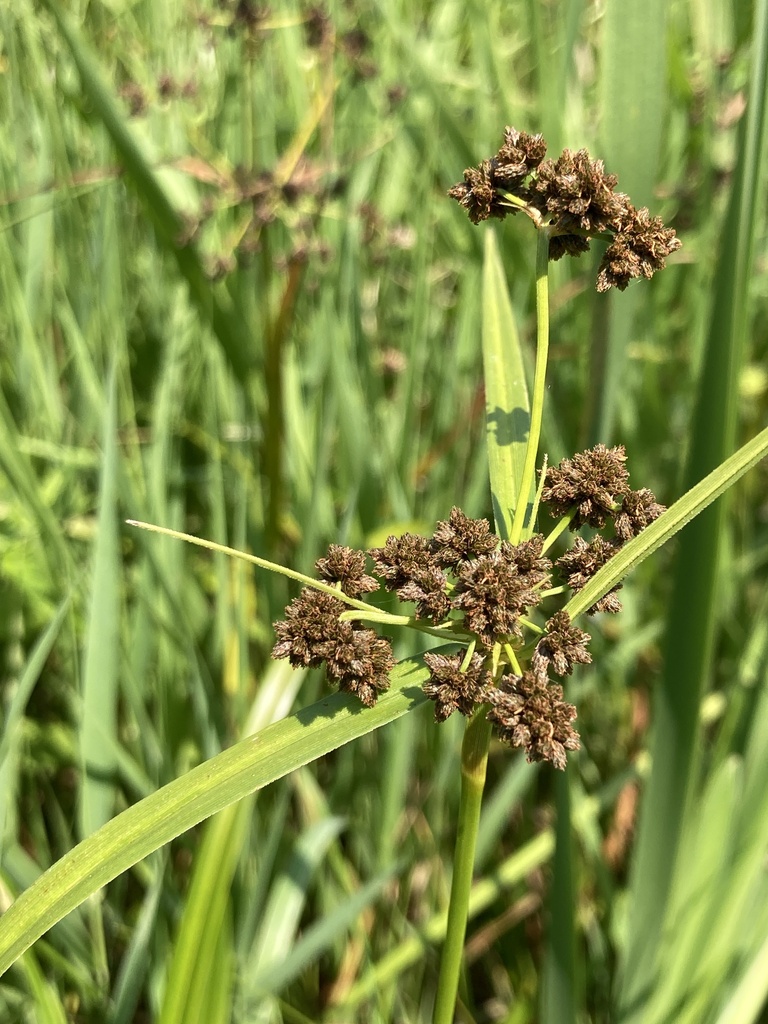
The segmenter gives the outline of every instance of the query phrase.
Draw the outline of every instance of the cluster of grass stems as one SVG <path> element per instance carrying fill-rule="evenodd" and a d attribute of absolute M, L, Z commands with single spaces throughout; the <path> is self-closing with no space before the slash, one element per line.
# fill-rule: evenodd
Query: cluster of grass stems
<path fill-rule="evenodd" d="M 575 3 L 333 5 L 325 12 L 291 4 L 140 2 L 128 7 L 24 1 L 0 11 L 2 45 L 0 455 L 3 730 L 0 742 L 0 1018 L 49 1022 L 422 1022 L 760 1022 L 768 1004 L 768 590 L 766 579 L 766 289 L 764 212 L 768 5 L 755 4 Z M 405 530 L 426 532 L 454 506 L 493 518 L 500 536 L 521 537 L 543 450 L 553 462 L 596 441 L 626 444 L 633 476 L 671 507 L 569 603 L 574 617 L 622 578 L 624 612 L 594 634 L 593 664 L 570 680 L 566 697 L 578 706 L 582 749 L 559 774 L 490 743 L 484 716 L 436 725 L 422 689 L 424 637 L 399 636 L 391 688 L 371 710 L 325 688 L 321 675 L 270 662 L 271 624 L 330 541 L 368 547 Z M 543 130 L 551 151 L 587 142 L 633 199 L 675 224 L 686 248 L 664 273 L 619 295 L 595 296 L 590 258 L 547 264 L 545 236 L 517 218 L 500 228 L 472 228 L 443 193 L 513 123 Z M 141 533 L 126 518 L 164 527 Z"/>

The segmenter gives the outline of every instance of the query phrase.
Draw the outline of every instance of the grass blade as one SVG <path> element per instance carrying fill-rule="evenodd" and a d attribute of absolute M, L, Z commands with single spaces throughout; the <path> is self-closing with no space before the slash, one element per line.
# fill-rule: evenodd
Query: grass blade
<path fill-rule="evenodd" d="M 391 688 L 372 709 L 363 710 L 355 697 L 338 692 L 222 752 L 118 815 L 66 854 L 15 901 L 0 920 L 0 974 L 4 973 L 28 947 L 55 923 L 123 871 L 186 830 L 239 799 L 340 746 L 391 722 L 427 701 L 420 687 L 428 673 L 423 666 L 408 661 L 397 666 L 391 675 Z"/>
<path fill-rule="evenodd" d="M 107 132 L 132 183 L 162 241 L 175 258 L 180 272 L 187 282 L 191 299 L 203 319 L 209 322 L 235 374 L 240 377 L 247 371 L 252 347 L 248 342 L 250 333 L 246 323 L 224 286 L 213 285 L 206 275 L 195 243 L 185 238 L 189 227 L 170 201 L 158 178 L 129 127 L 102 74 L 95 56 L 70 20 L 54 0 L 42 0 L 53 15 L 70 51 L 79 72 L 83 89 Z"/>
<path fill-rule="evenodd" d="M 122 574 L 118 549 L 117 508 L 117 479 L 118 471 L 116 389 L 114 371 L 109 384 L 103 434 L 103 457 L 87 631 L 85 643 L 82 720 L 79 732 L 80 755 L 83 769 L 79 819 L 81 837 L 88 836 L 108 820 L 113 810 L 118 688 L 119 618 L 119 587 Z"/>
<path fill-rule="evenodd" d="M 695 768 L 699 706 L 711 665 L 719 597 L 718 554 L 722 549 L 726 508 L 722 502 L 701 516 L 681 540 L 665 652 L 665 671 L 658 700 L 652 748 L 653 770 L 643 807 L 633 878 L 629 941 L 624 957 L 621 1003 L 628 1021 L 640 1019 L 637 998 L 655 987 L 659 937 L 676 860 L 685 806 L 690 797 Z M 750 99 L 742 127 L 738 165 L 720 249 L 712 315 L 692 431 L 692 444 L 686 475 L 689 486 L 722 461 L 734 444 L 738 405 L 738 382 L 746 333 L 752 255 L 757 227 L 757 208 L 766 130 L 766 97 L 768 89 L 768 2 L 760 0 L 755 11 L 755 31 Z M 765 449 L 768 431 L 764 431 L 697 485 L 675 508 L 685 502 L 706 483 L 740 462 L 748 469 L 750 448 L 756 461 Z"/>
<path fill-rule="evenodd" d="M 630 195 L 636 207 L 651 206 L 657 177 L 667 102 L 667 61 L 666 38 L 667 4 L 662 0 L 655 0 L 642 4 L 628 4 L 620 0 L 607 0 L 602 25 L 603 34 L 601 88 L 601 153 L 608 171 L 618 176 L 620 190 Z M 595 342 L 591 352 L 592 368 L 587 394 L 590 445 L 599 442 L 608 443 L 613 434 L 619 399 L 626 400 L 626 388 L 621 381 L 626 371 L 627 349 L 633 335 L 635 317 L 643 300 L 641 288 L 633 288 L 625 292 L 594 297 L 595 314 L 600 326 L 594 333 Z"/>
<path fill-rule="evenodd" d="M 768 453 L 768 428 L 766 428 L 715 469 L 682 497 L 645 530 L 622 548 L 565 607 L 572 617 L 582 613 L 624 577 L 635 566 L 655 551 L 672 536 L 688 524 Z"/>
<path fill-rule="evenodd" d="M 203 839 L 196 854 L 194 872 L 175 943 L 160 1018 L 160 1024 L 192 1024 L 200 1019 L 201 1008 L 206 1004 L 202 994 L 213 985 L 222 967 L 218 957 L 219 939 L 229 949 L 231 936 L 225 941 L 221 934 L 230 922 L 230 891 L 253 806 L 252 799 L 246 798 L 226 808 L 207 823 Z M 255 731 L 282 717 L 295 696 L 305 674 L 292 671 L 286 663 L 273 662 L 260 688 L 248 731 Z"/>
<path fill-rule="evenodd" d="M 515 322 L 495 233 L 489 228 L 486 232 L 483 280 L 483 312 L 482 335 L 484 377 L 486 392 L 486 413 L 488 458 L 492 500 L 497 533 L 505 539 L 510 534 L 525 457 L 526 443 L 530 422 L 530 405 L 520 339 Z"/>

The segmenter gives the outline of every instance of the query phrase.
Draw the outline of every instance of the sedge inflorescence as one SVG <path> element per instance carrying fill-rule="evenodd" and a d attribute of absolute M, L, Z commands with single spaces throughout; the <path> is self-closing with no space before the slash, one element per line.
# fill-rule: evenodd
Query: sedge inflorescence
<path fill-rule="evenodd" d="M 365 552 L 335 544 L 315 565 L 322 582 L 335 588 L 340 597 L 306 586 L 275 625 L 277 640 L 272 654 L 303 667 L 324 665 L 329 679 L 370 707 L 387 688 L 394 659 L 391 642 L 367 626 L 357 599 L 381 586 L 414 606 L 410 624 L 464 645 L 457 653 L 427 652 L 423 658 L 431 675 L 423 690 L 434 703 L 437 722 L 456 712 L 468 717 L 482 704 L 501 741 L 524 749 L 529 761 L 547 761 L 564 769 L 567 751 L 579 748 L 579 737 L 573 725 L 577 709 L 565 701 L 562 686 L 550 678 L 570 676 L 575 664 L 589 664 L 589 634 L 577 627 L 563 608 L 546 617 L 542 607 L 565 589 L 577 592 L 617 550 L 663 512 L 650 490 L 630 490 L 623 448 L 598 446 L 546 470 L 541 502 L 559 519 L 567 517 L 572 531 L 585 526 L 608 531 L 587 541 L 577 535 L 570 549 L 553 563 L 546 555 L 546 538 L 538 532 L 514 545 L 494 535 L 487 520 L 470 518 L 456 506 L 429 538 L 411 533 L 389 537 L 384 545 Z M 615 588 L 587 611 L 619 611 Z M 357 601 L 353 608 L 341 595 Z"/>
<path fill-rule="evenodd" d="M 572 151 L 567 149 L 555 160 L 545 158 L 547 144 L 540 134 L 531 135 L 507 126 L 502 145 L 496 155 L 464 171 L 464 179 L 447 192 L 463 206 L 474 224 L 490 218 L 502 219 L 521 210 L 549 234 L 549 258 L 556 261 L 565 255 L 578 256 L 590 249 L 590 238 L 603 238 L 609 242 L 600 264 L 596 285 L 599 293 L 614 287 L 624 291 L 632 278 L 648 278 L 664 267 L 666 257 L 680 248 L 681 244 L 673 229 L 667 228 L 659 217 L 652 217 L 647 208 L 636 209 L 626 194 L 616 191 L 617 176 L 606 173 L 602 160 L 592 160 L 586 150 Z"/>

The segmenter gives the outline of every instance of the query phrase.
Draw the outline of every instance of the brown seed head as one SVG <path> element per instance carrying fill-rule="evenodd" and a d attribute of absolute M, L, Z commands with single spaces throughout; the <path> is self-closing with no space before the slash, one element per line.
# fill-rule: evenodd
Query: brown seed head
<path fill-rule="evenodd" d="M 330 544 L 326 557 L 316 560 L 315 567 L 320 577 L 328 583 L 340 583 L 342 591 L 349 596 L 356 598 L 379 589 L 379 582 L 372 577 L 365 574 L 365 553 L 342 545 Z"/>
<path fill-rule="evenodd" d="M 549 561 L 540 557 L 543 538 L 539 537 L 515 546 L 505 542 L 497 550 L 466 563 L 459 570 L 454 596 L 454 606 L 464 612 L 467 627 L 476 634 L 485 646 L 490 647 L 498 640 L 515 635 L 522 635 L 517 619 L 530 607 L 539 601 L 538 587 L 548 576 Z"/>
<path fill-rule="evenodd" d="M 579 735 L 571 724 L 576 717 L 576 707 L 563 701 L 563 689 L 558 685 L 550 684 L 544 675 L 527 670 L 522 676 L 511 674 L 503 676 L 499 688 L 492 688 L 486 695 L 492 707 L 487 719 L 493 723 L 502 742 L 525 749 L 528 762 L 548 761 L 561 770 L 566 767 L 566 751 L 579 749 Z"/>
<path fill-rule="evenodd" d="M 435 719 L 440 722 L 446 720 L 454 711 L 458 711 L 466 717 L 470 716 L 477 705 L 486 699 L 486 689 L 491 677 L 484 667 L 484 658 L 478 654 L 473 654 L 470 663 L 464 673 L 460 671 L 465 654 L 458 654 L 446 656 L 434 653 L 425 653 L 424 660 L 431 672 L 430 680 L 424 684 L 423 689 L 427 696 L 435 702 Z"/>
<path fill-rule="evenodd" d="M 416 603 L 416 617 L 431 618 L 436 623 L 442 621 L 450 610 L 450 601 L 446 593 L 447 580 L 430 549 L 430 541 L 419 535 L 407 533 L 400 537 L 390 536 L 383 548 L 371 549 L 369 553 L 373 559 L 376 570 L 383 579 L 388 590 L 395 591 L 401 600 Z"/>
<path fill-rule="evenodd" d="M 635 491 L 629 490 L 623 497 L 620 511 L 615 515 L 614 524 L 616 535 L 623 541 L 628 541 L 641 532 L 652 522 L 656 520 L 665 510 L 665 506 L 658 504 L 652 491 L 646 488 Z"/>
<path fill-rule="evenodd" d="M 429 545 L 436 562 L 442 567 L 455 573 L 467 561 L 495 550 L 498 545 L 498 538 L 492 533 L 487 519 L 470 519 L 459 507 L 453 507 L 448 521 L 439 521 Z"/>
<path fill-rule="evenodd" d="M 595 536 L 589 543 L 579 536 L 574 539 L 571 549 L 557 560 L 556 565 L 570 588 L 576 592 L 583 588 L 586 584 L 597 572 L 622 546 L 621 541 L 614 539 L 606 540 L 600 536 Z M 615 594 L 623 586 L 620 582 L 586 611 L 591 615 L 597 612 L 607 612 L 616 613 L 621 610 L 621 604 Z"/>
<path fill-rule="evenodd" d="M 627 195 L 614 192 L 617 181 L 616 175 L 605 174 L 603 162 L 599 160 L 592 161 L 584 148 L 575 153 L 566 149 L 556 161 L 548 160 L 541 164 L 530 187 L 532 203 L 553 218 L 553 225 L 561 234 L 569 235 L 576 229 L 592 234 L 600 233 L 619 223 L 630 204 Z"/>
<path fill-rule="evenodd" d="M 673 230 L 665 228 L 660 218 L 651 218 L 647 209 L 636 210 L 626 194 L 616 191 L 617 177 L 605 172 L 602 160 L 592 160 L 585 149 L 574 152 L 567 149 L 555 160 L 545 160 L 546 143 L 541 135 L 529 135 L 507 126 L 503 144 L 495 156 L 464 172 L 464 180 L 447 192 L 466 209 L 472 222 L 476 224 L 490 217 L 502 218 L 524 208 L 539 227 L 546 227 L 550 234 L 549 259 L 556 260 L 565 255 L 578 256 L 589 250 L 589 237 L 614 235 L 602 260 L 596 288 L 601 292 L 613 287 L 624 289 L 633 277 L 650 277 L 665 265 L 665 258 L 681 246 Z M 501 193 L 513 196 L 522 201 L 522 206 L 513 205 Z"/>
<path fill-rule="evenodd" d="M 558 518 L 568 514 L 575 505 L 577 511 L 571 524 L 571 530 L 576 530 L 586 523 L 598 529 L 603 527 L 607 519 L 612 516 L 616 499 L 628 491 L 628 473 L 624 465 L 626 457 L 623 445 L 609 449 L 600 443 L 590 450 L 577 454 L 572 459 L 565 459 L 556 467 L 548 467 L 546 475 L 546 483 L 542 493 L 542 502 L 549 506 L 551 516 Z"/>
<path fill-rule="evenodd" d="M 458 201 L 466 210 L 472 223 L 477 224 L 491 217 L 502 219 L 511 211 L 501 204 L 496 194 L 492 161 L 484 160 L 478 167 L 465 169 L 463 182 L 453 186 L 447 194 Z"/>
<path fill-rule="evenodd" d="M 390 688 L 389 675 L 395 664 L 391 643 L 388 639 L 379 637 L 372 629 L 356 628 L 343 642 L 339 643 L 327 657 L 326 668 L 328 677 L 337 683 L 340 690 L 355 694 L 367 708 L 373 706 L 381 693 Z"/>
<path fill-rule="evenodd" d="M 666 266 L 665 258 L 680 248 L 681 244 L 673 229 L 665 228 L 660 217 L 651 217 L 647 208 L 640 208 L 622 227 L 604 253 L 597 279 L 597 292 L 604 292 L 613 286 L 624 291 L 632 278 L 644 277 L 649 280 L 654 273 Z"/>
<path fill-rule="evenodd" d="M 304 588 L 297 597 L 285 608 L 285 620 L 274 623 L 277 640 L 271 655 L 276 659 L 287 658 L 294 667 L 319 666 L 339 644 L 348 643 L 352 633 L 352 623 L 339 620 L 339 615 L 347 608 L 341 601 L 311 588 Z"/>
<path fill-rule="evenodd" d="M 571 675 L 574 663 L 588 664 L 593 660 L 586 648 L 591 636 L 572 624 L 569 613 L 560 609 L 546 624 L 546 633 L 537 644 L 531 663 L 532 670 L 539 674 L 546 674 L 549 664 L 557 676 Z"/>

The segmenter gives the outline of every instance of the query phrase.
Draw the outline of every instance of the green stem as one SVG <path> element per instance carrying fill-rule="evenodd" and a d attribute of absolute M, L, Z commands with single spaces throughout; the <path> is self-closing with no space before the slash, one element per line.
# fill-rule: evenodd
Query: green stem
<path fill-rule="evenodd" d="M 441 963 L 432 1024 L 453 1024 L 467 921 L 475 852 L 491 731 L 491 726 L 487 719 L 488 705 L 483 705 L 475 711 L 466 728 L 461 753 L 461 774 L 462 780 L 456 844 L 445 941 Z"/>
<path fill-rule="evenodd" d="M 533 487 L 543 411 L 549 335 L 548 279 L 549 232 L 544 227 L 537 232 L 536 291 L 537 346 L 529 435 L 521 481 L 510 538 L 511 543 L 516 544 L 521 540 L 528 506 L 528 498 Z"/>
<path fill-rule="evenodd" d="M 569 513 L 561 518 L 551 532 L 545 539 L 543 544 L 542 555 L 550 548 L 561 534 L 566 531 L 575 517 L 578 508 L 574 506 Z"/>
<path fill-rule="evenodd" d="M 376 614 L 379 610 L 373 606 L 348 596 L 341 591 L 336 586 L 319 581 L 304 574 L 255 555 L 214 542 L 178 531 L 141 521 L 127 519 L 126 524 L 186 542 L 216 552 L 248 562 L 258 567 L 297 581 L 308 587 L 330 595 L 351 607 L 369 613 Z"/>
<path fill-rule="evenodd" d="M 450 623 L 440 626 L 429 626 L 411 616 L 394 614 L 375 610 L 355 611 L 343 612 L 339 615 L 339 621 L 354 621 L 367 622 L 385 625 L 403 626 L 428 635 L 434 636 L 447 642 L 463 644 L 467 642 L 467 634 L 450 631 Z"/>

